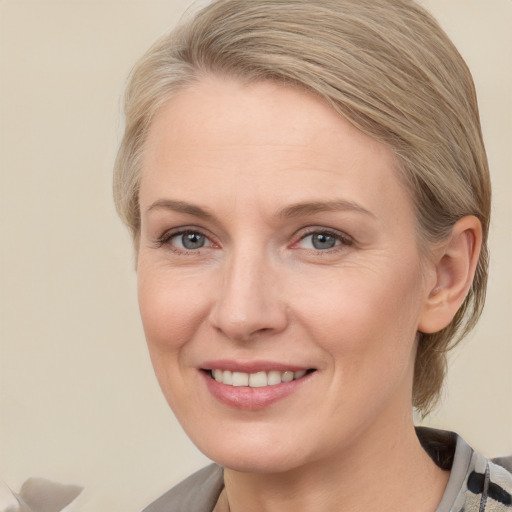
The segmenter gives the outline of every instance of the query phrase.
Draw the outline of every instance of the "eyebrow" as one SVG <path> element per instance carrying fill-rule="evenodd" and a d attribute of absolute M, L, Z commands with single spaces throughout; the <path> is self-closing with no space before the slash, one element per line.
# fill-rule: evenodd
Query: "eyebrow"
<path fill-rule="evenodd" d="M 293 218 L 316 214 L 317 213 L 343 211 L 350 211 L 364 214 L 375 218 L 375 215 L 357 203 L 345 200 L 334 200 L 330 201 L 305 202 L 293 204 L 277 212 L 276 216 L 284 219 Z M 146 211 L 149 212 L 155 209 L 166 209 L 190 215 L 207 220 L 216 220 L 215 215 L 196 205 L 182 201 L 167 199 L 160 199 L 151 204 Z"/>
<path fill-rule="evenodd" d="M 345 200 L 334 200 L 332 201 L 305 202 L 291 205 L 278 212 L 278 216 L 282 218 L 292 218 L 326 212 L 349 211 L 360 213 L 373 217 L 375 217 L 375 215 L 357 203 Z"/>
<path fill-rule="evenodd" d="M 156 201 L 149 206 L 146 211 L 149 212 L 156 209 L 165 209 L 175 211 L 181 213 L 188 214 L 200 218 L 207 220 L 211 220 L 215 219 L 215 216 L 199 206 L 195 205 L 182 201 L 167 199 L 161 199 Z"/>

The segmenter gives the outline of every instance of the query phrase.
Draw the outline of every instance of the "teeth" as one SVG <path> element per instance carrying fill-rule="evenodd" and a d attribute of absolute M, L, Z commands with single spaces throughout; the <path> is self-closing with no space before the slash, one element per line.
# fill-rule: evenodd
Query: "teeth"
<path fill-rule="evenodd" d="M 248 386 L 249 384 L 249 374 L 240 372 L 233 372 L 232 377 L 232 385 L 236 387 Z"/>
<path fill-rule="evenodd" d="M 268 374 L 267 378 L 268 384 L 269 386 L 280 384 L 282 381 L 282 377 L 281 379 L 282 372 L 276 371 L 269 371 Z"/>
<path fill-rule="evenodd" d="M 301 378 L 306 374 L 306 370 L 302 370 L 294 373 L 294 380 L 300 379 Z"/>
<path fill-rule="evenodd" d="M 255 373 L 249 374 L 249 386 L 252 387 L 264 387 L 268 385 L 268 380 L 266 372 L 257 372 L 259 373 Z"/>
<path fill-rule="evenodd" d="M 291 382 L 293 379 L 294 376 L 293 373 L 294 372 L 288 371 L 283 372 L 283 373 L 281 378 L 282 382 Z"/>
<path fill-rule="evenodd" d="M 255 373 L 234 372 L 215 369 L 210 372 L 212 377 L 218 382 L 226 385 L 230 385 L 236 387 L 251 387 L 255 388 L 260 387 L 272 386 L 293 381 L 302 378 L 306 374 L 306 370 L 296 371 L 298 372 L 286 371 L 282 372 L 278 371 L 271 371 L 267 372 L 263 371 Z"/>

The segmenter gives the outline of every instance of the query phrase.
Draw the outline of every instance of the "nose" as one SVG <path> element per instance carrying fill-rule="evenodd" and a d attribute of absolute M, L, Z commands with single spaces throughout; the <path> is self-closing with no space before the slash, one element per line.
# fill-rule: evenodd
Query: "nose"
<path fill-rule="evenodd" d="M 248 341 L 264 335 L 269 336 L 283 331 L 288 323 L 288 316 L 285 297 L 279 272 L 263 255 L 247 252 L 243 254 L 234 254 L 223 263 L 221 285 L 210 315 L 210 321 L 214 328 L 230 339 L 237 341 Z"/>

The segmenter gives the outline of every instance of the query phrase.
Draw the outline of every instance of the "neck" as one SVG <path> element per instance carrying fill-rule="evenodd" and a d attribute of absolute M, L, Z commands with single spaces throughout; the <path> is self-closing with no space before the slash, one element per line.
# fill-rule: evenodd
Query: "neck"
<path fill-rule="evenodd" d="M 438 468 L 422 448 L 415 433 L 412 418 L 403 418 L 400 425 L 392 422 L 384 425 L 374 425 L 372 429 L 360 434 L 350 447 L 337 451 L 329 457 L 310 462 L 299 468 L 283 473 L 259 474 L 238 472 L 230 469 L 225 470 L 226 494 L 230 512 L 273 512 L 285 510 L 300 512 L 314 510 L 345 512 L 397 512 L 414 510 L 418 512 L 433 512 L 440 501 L 448 480 L 449 473 Z"/>

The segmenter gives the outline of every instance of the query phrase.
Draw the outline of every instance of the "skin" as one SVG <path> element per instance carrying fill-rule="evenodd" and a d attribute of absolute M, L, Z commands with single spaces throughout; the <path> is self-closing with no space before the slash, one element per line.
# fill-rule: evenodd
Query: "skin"
<path fill-rule="evenodd" d="M 287 510 L 395 510 L 435 511 L 449 475 L 437 468 L 419 445 L 412 422 L 411 397 L 417 330 L 437 330 L 450 316 L 442 306 L 462 299 L 472 276 L 454 278 L 455 254 L 470 255 L 479 248 L 465 222 L 436 258 L 421 257 L 412 201 L 398 177 L 396 163 L 389 149 L 363 134 L 312 95 L 270 83 L 244 84 L 226 78 L 208 77 L 174 96 L 154 119 L 146 142 L 140 190 L 141 230 L 138 263 L 138 285 L 140 309 L 152 361 L 163 392 L 187 434 L 206 455 L 225 467 L 226 496 L 232 512 Z M 220 359 L 242 362 L 272 361 L 316 370 L 292 394 L 260 410 L 244 410 L 219 402 L 205 386 L 204 362 Z M 185 229 L 206 236 L 203 248 L 183 250 L 181 232 Z M 329 233 L 336 241 L 331 249 L 315 249 L 311 233 Z"/>

